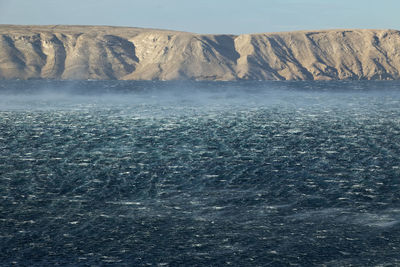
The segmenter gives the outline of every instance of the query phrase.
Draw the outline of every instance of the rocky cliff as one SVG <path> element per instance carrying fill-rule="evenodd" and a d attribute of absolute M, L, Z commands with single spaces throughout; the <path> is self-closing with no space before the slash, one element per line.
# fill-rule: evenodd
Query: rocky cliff
<path fill-rule="evenodd" d="M 321 80 L 344 79 L 400 79 L 400 32 L 393 30 L 332 30 L 236 35 L 205 35 L 163 30 L 98 26 L 30 26 L 0 25 L 0 79 L 25 79 L 34 78 L 57 79 L 110 79 L 133 80 L 176 80 L 180 79 L 219 80 L 253 79 L 262 80 Z"/>

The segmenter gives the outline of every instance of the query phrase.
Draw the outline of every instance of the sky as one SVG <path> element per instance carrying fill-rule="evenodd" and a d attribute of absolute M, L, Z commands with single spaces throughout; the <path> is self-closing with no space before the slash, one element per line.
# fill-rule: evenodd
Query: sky
<path fill-rule="evenodd" d="M 24 24 L 47 25 L 61 24 L 74 25 L 107 25 L 167 29 L 209 34 L 222 33 L 233 34 L 287 31 L 350 28 L 383 29 L 400 29 L 400 0 L 394 0 L 242 0 L 0 0 L 0 24 Z"/>

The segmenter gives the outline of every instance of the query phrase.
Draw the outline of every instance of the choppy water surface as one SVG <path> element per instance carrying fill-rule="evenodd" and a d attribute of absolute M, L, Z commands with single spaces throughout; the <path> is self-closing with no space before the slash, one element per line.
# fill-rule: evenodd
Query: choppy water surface
<path fill-rule="evenodd" d="M 224 266 L 310 266 L 314 265 L 335 266 L 400 266 L 400 82 L 266 82 L 204 83 L 1 81 L 0 101 L 0 265 L 35 265 Z"/>

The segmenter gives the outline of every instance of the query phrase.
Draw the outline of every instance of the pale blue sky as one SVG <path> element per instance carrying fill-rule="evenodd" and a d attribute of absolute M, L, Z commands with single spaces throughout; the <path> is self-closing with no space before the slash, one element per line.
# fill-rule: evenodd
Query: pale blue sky
<path fill-rule="evenodd" d="M 400 29 L 400 0 L 378 0 L 374 1 L 364 0 L 199 0 L 195 1 L 187 0 L 49 0 L 0 0 L 0 24 L 67 24 L 90 25 L 109 25 L 156 28 L 179 30 L 201 33 L 247 33 L 301 30 L 343 28 L 370 28 L 381 29 L 385 28 Z"/>

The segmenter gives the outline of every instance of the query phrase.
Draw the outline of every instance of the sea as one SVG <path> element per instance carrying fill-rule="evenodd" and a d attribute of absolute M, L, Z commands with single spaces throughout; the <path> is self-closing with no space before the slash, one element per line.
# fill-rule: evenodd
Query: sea
<path fill-rule="evenodd" d="M 220 82 L 178 81 L 90 81 L 2 80 L 0 84 L 0 266 L 400 266 L 400 81 L 248 81 Z"/>

